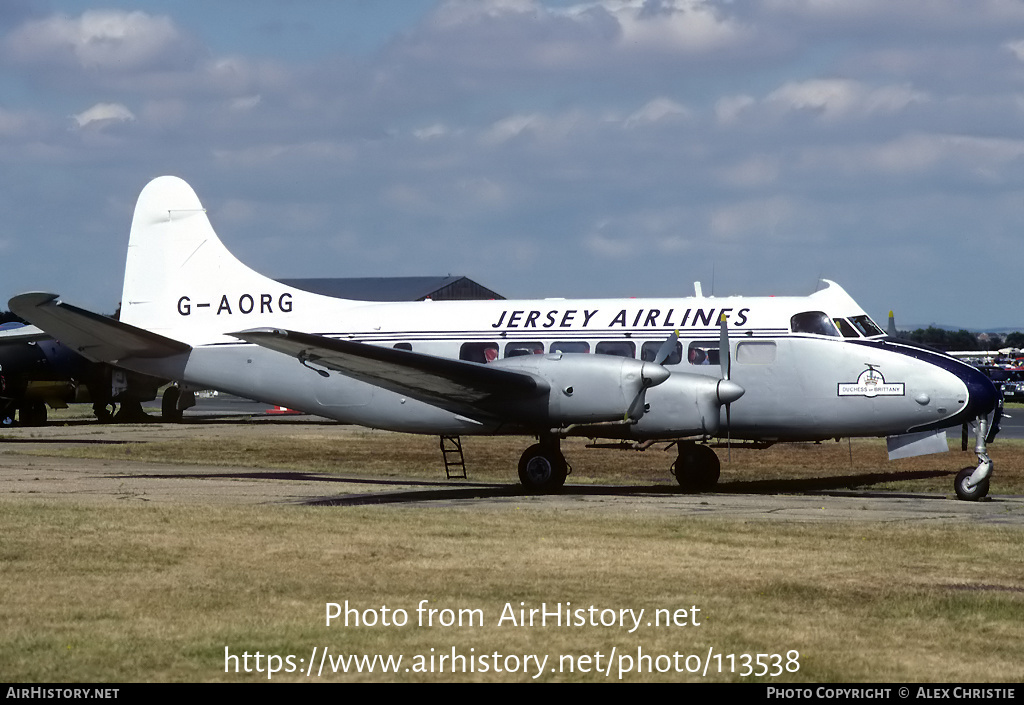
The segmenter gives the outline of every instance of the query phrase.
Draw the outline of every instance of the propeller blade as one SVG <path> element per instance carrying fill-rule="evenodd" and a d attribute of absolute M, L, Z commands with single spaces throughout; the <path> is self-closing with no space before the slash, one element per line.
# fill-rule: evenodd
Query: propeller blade
<path fill-rule="evenodd" d="M 731 463 L 731 403 L 742 396 L 745 390 L 739 385 L 731 381 L 731 354 L 729 342 L 729 336 L 726 317 L 724 313 L 720 315 L 720 330 L 719 353 L 723 379 L 719 381 L 717 390 L 719 401 L 725 406 L 726 418 L 726 430 L 728 454 L 728 459 Z"/>
<path fill-rule="evenodd" d="M 679 335 L 679 330 L 674 330 L 663 343 L 658 350 L 653 362 L 658 365 L 662 365 L 667 358 L 671 355 L 675 348 Z"/>
<path fill-rule="evenodd" d="M 729 337 L 725 313 L 720 316 L 720 341 L 719 348 L 720 364 L 722 368 L 722 375 L 724 380 L 729 380 L 731 373 L 731 358 L 729 344 Z"/>

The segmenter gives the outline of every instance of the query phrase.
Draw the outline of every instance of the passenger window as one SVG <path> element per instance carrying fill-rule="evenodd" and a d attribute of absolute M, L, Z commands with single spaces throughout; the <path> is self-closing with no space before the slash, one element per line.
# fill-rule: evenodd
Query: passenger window
<path fill-rule="evenodd" d="M 603 341 L 597 343 L 595 350 L 596 354 L 618 356 L 631 358 L 635 358 L 635 343 L 631 341 Z"/>
<path fill-rule="evenodd" d="M 865 337 L 869 337 L 884 334 L 882 330 L 866 315 L 854 316 L 850 319 L 853 324 Z"/>
<path fill-rule="evenodd" d="M 504 357 L 508 358 L 512 357 L 525 356 L 536 354 L 543 354 L 544 350 L 544 345 L 540 342 L 514 342 L 506 344 Z"/>
<path fill-rule="evenodd" d="M 690 343 L 687 353 L 687 360 L 692 365 L 720 365 L 718 344 L 710 341 L 699 341 Z"/>
<path fill-rule="evenodd" d="M 397 349 L 408 351 L 412 351 L 412 345 L 409 343 L 396 343 L 392 348 Z"/>
<path fill-rule="evenodd" d="M 497 343 L 487 342 L 485 343 L 466 343 L 461 346 L 460 353 L 460 359 L 480 363 L 488 363 L 493 361 L 497 358 L 499 349 Z"/>
<path fill-rule="evenodd" d="M 644 342 L 641 351 L 641 360 L 650 362 L 654 361 L 663 343 L 654 341 Z M 668 356 L 662 364 L 665 365 L 676 365 L 680 363 L 682 359 L 682 346 L 680 342 L 676 341 L 674 347 Z"/>
<path fill-rule="evenodd" d="M 767 341 L 744 341 L 737 344 L 736 359 L 738 363 L 747 364 L 770 364 L 776 361 L 777 347 L 775 342 Z"/>
<path fill-rule="evenodd" d="M 552 343 L 549 352 L 580 353 L 590 353 L 590 344 L 585 341 L 563 341 Z"/>
<path fill-rule="evenodd" d="M 791 328 L 794 333 L 807 333 L 811 334 L 835 337 L 839 337 L 839 333 L 832 321 L 825 313 L 818 311 L 795 314 L 791 319 Z"/>
<path fill-rule="evenodd" d="M 849 322 L 842 318 L 836 318 L 832 320 L 838 327 L 844 338 L 857 338 L 859 335 L 854 327 Z"/>

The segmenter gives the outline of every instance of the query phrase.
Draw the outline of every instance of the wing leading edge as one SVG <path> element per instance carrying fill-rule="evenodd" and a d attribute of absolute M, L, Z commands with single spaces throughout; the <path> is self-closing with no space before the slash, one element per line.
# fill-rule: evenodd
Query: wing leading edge
<path fill-rule="evenodd" d="M 295 357 L 301 364 L 331 369 L 350 377 L 427 403 L 461 413 L 472 411 L 495 415 L 502 403 L 530 400 L 547 394 L 549 386 L 545 381 L 527 373 L 491 367 L 476 363 L 439 357 L 403 350 L 281 329 L 259 328 L 230 334 L 242 340 Z"/>

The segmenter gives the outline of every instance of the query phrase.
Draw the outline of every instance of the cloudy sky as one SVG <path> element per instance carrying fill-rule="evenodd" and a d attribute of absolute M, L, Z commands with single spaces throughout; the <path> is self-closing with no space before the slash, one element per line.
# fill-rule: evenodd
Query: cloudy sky
<path fill-rule="evenodd" d="M 192 183 L 226 245 L 246 263 L 272 277 L 305 277 L 464 274 L 509 297 L 690 295 L 695 279 L 717 294 L 806 294 L 824 277 L 838 281 L 881 323 L 893 307 L 899 323 L 1024 328 L 1024 4 L 1018 0 L 718 0 L 110 0 L 5 0 L 0 6 L 0 266 L 5 299 L 26 290 L 52 290 L 73 303 L 109 313 L 117 306 L 134 198 L 150 178 L 170 172 Z"/>

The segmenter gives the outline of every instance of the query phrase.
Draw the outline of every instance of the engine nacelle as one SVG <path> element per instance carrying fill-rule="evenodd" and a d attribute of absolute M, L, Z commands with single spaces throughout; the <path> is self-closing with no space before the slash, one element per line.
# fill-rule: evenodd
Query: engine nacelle
<path fill-rule="evenodd" d="M 721 410 L 724 403 L 731 403 L 742 395 L 743 389 L 732 382 L 713 377 L 690 373 L 673 372 L 669 379 L 650 394 L 650 411 L 633 427 L 631 435 L 641 438 L 680 437 L 701 435 L 708 436 L 716 435 L 721 428 Z"/>
<path fill-rule="evenodd" d="M 543 423 L 553 426 L 622 420 L 645 389 L 665 381 L 669 376 L 668 371 L 660 365 L 631 358 L 580 353 L 554 353 L 547 355 L 538 355 L 507 358 L 495 362 L 491 365 L 528 373 L 542 380 L 550 387 L 546 400 L 546 410 L 534 406 L 534 413 L 547 413 Z M 635 405 L 642 409 L 642 399 Z"/>

